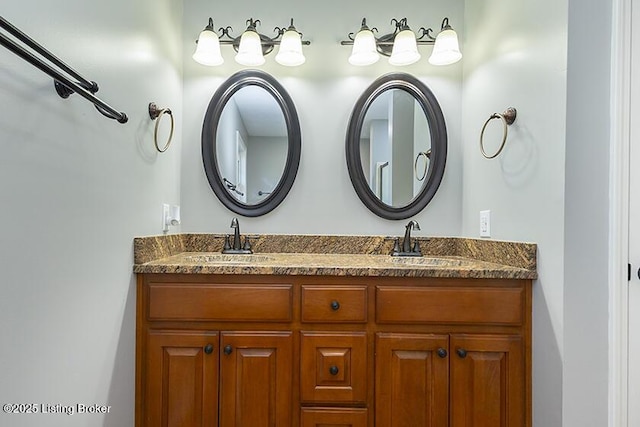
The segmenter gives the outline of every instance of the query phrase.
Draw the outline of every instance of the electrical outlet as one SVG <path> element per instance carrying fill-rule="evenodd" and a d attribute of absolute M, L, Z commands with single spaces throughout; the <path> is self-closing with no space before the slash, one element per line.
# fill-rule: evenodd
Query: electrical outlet
<path fill-rule="evenodd" d="M 163 224 L 163 232 L 167 233 L 170 226 L 176 226 L 180 224 L 180 205 L 175 205 L 163 204 L 163 214 L 162 218 Z"/>
<path fill-rule="evenodd" d="M 165 233 L 169 231 L 169 227 L 170 209 L 170 205 L 168 204 L 163 204 L 162 222 L 163 232 L 166 232 Z"/>
<path fill-rule="evenodd" d="M 490 210 L 483 210 L 485 211 L 480 211 L 480 237 L 490 237 L 491 233 L 491 220 L 490 216 L 491 212 Z"/>

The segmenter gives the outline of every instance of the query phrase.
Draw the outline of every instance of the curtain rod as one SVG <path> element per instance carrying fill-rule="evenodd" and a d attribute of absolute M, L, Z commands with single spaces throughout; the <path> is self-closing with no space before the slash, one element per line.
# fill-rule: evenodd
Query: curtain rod
<path fill-rule="evenodd" d="M 98 91 L 98 84 L 86 79 L 47 50 L 2 17 L 0 15 L 0 27 L 4 29 L 18 39 L 56 66 L 68 74 L 74 77 L 79 82 L 74 82 L 58 70 L 57 70 L 0 32 L 0 44 L 15 54 L 53 78 L 56 90 L 59 96 L 66 98 L 73 93 L 76 93 L 94 104 L 97 110 L 106 117 L 116 120 L 120 123 L 126 123 L 128 119 L 127 115 L 123 112 L 119 112 L 92 94 Z"/>

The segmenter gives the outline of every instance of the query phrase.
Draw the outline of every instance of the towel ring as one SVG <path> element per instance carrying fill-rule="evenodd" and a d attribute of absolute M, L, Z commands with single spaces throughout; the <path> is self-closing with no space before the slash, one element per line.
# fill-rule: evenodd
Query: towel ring
<path fill-rule="evenodd" d="M 480 149 L 483 156 L 488 159 L 492 159 L 499 155 L 503 149 L 505 145 L 507 139 L 508 131 L 508 126 L 514 123 L 517 113 L 516 109 L 513 107 L 509 107 L 502 113 L 495 113 L 491 115 L 482 128 L 480 139 Z M 499 148 L 495 154 L 489 155 L 485 152 L 483 139 L 485 130 L 489 122 L 493 119 L 498 119 L 498 118 L 502 120 L 503 124 L 503 136 L 501 144 Z"/>
<path fill-rule="evenodd" d="M 425 152 L 419 152 L 414 162 L 414 174 L 415 178 L 419 181 L 423 181 L 425 179 L 428 168 L 428 165 L 427 160 L 430 160 L 431 154 L 431 149 L 430 149 Z M 425 158 L 425 166 L 424 171 L 421 178 L 418 175 L 418 171 L 417 169 L 418 161 L 423 155 Z"/>
<path fill-rule="evenodd" d="M 154 140 L 155 146 L 158 152 L 165 152 L 169 147 L 171 143 L 174 131 L 174 120 L 172 112 L 169 108 L 159 109 L 155 103 L 151 102 L 149 105 L 149 115 L 152 120 L 156 120 L 156 123 L 154 133 Z M 158 118 L 167 113 L 170 116 L 171 122 L 170 134 L 163 148 L 161 149 L 158 143 L 158 132 L 159 124 L 161 120 Z"/>

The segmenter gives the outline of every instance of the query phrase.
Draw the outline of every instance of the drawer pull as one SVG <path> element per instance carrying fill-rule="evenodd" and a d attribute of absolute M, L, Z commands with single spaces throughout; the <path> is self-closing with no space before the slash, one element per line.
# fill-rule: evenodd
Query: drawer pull
<path fill-rule="evenodd" d="M 231 345 L 226 345 L 223 350 L 226 356 L 231 354 L 233 350 Z"/>
<path fill-rule="evenodd" d="M 331 303 L 331 309 L 335 311 L 339 310 L 340 308 L 340 304 L 337 300 L 333 300 Z"/>
<path fill-rule="evenodd" d="M 339 372 L 339 368 L 337 366 L 333 365 L 329 368 L 329 373 L 334 376 L 338 374 Z"/>
<path fill-rule="evenodd" d="M 467 351 L 461 348 L 460 348 L 456 350 L 457 353 L 460 358 L 465 358 L 467 355 Z"/>
<path fill-rule="evenodd" d="M 212 354 L 213 350 L 213 345 L 211 344 L 207 344 L 204 348 L 205 355 L 206 354 Z"/>
<path fill-rule="evenodd" d="M 444 348 L 439 348 L 437 351 L 437 355 L 441 358 L 446 358 L 448 353 L 447 352 Z"/>

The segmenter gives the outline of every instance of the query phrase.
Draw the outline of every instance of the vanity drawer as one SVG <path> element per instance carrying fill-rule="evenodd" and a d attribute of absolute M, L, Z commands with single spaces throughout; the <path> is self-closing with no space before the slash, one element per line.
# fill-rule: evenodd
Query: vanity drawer
<path fill-rule="evenodd" d="M 301 408 L 301 427 L 368 427 L 367 408 L 317 408 Z"/>
<path fill-rule="evenodd" d="M 302 322 L 317 322 L 328 323 L 335 322 L 366 323 L 367 319 L 367 286 L 322 286 L 302 285 L 302 299 L 301 318 Z"/>
<path fill-rule="evenodd" d="M 405 287 L 377 286 L 376 291 L 376 317 L 378 323 L 466 323 L 503 324 L 521 325 L 524 321 L 525 316 L 524 311 L 524 289 L 520 287 L 509 288 L 475 287 Z"/>
<path fill-rule="evenodd" d="M 300 397 L 302 402 L 313 402 L 338 403 L 342 402 L 357 403 L 366 403 L 367 379 L 367 344 L 365 332 L 301 332 L 300 379 Z"/>
<path fill-rule="evenodd" d="M 153 321 L 166 320 L 217 321 L 255 321 L 290 322 L 292 318 L 292 285 L 284 284 L 279 285 L 245 284 L 191 284 L 169 283 L 150 283 L 148 291 L 148 319 Z"/>

